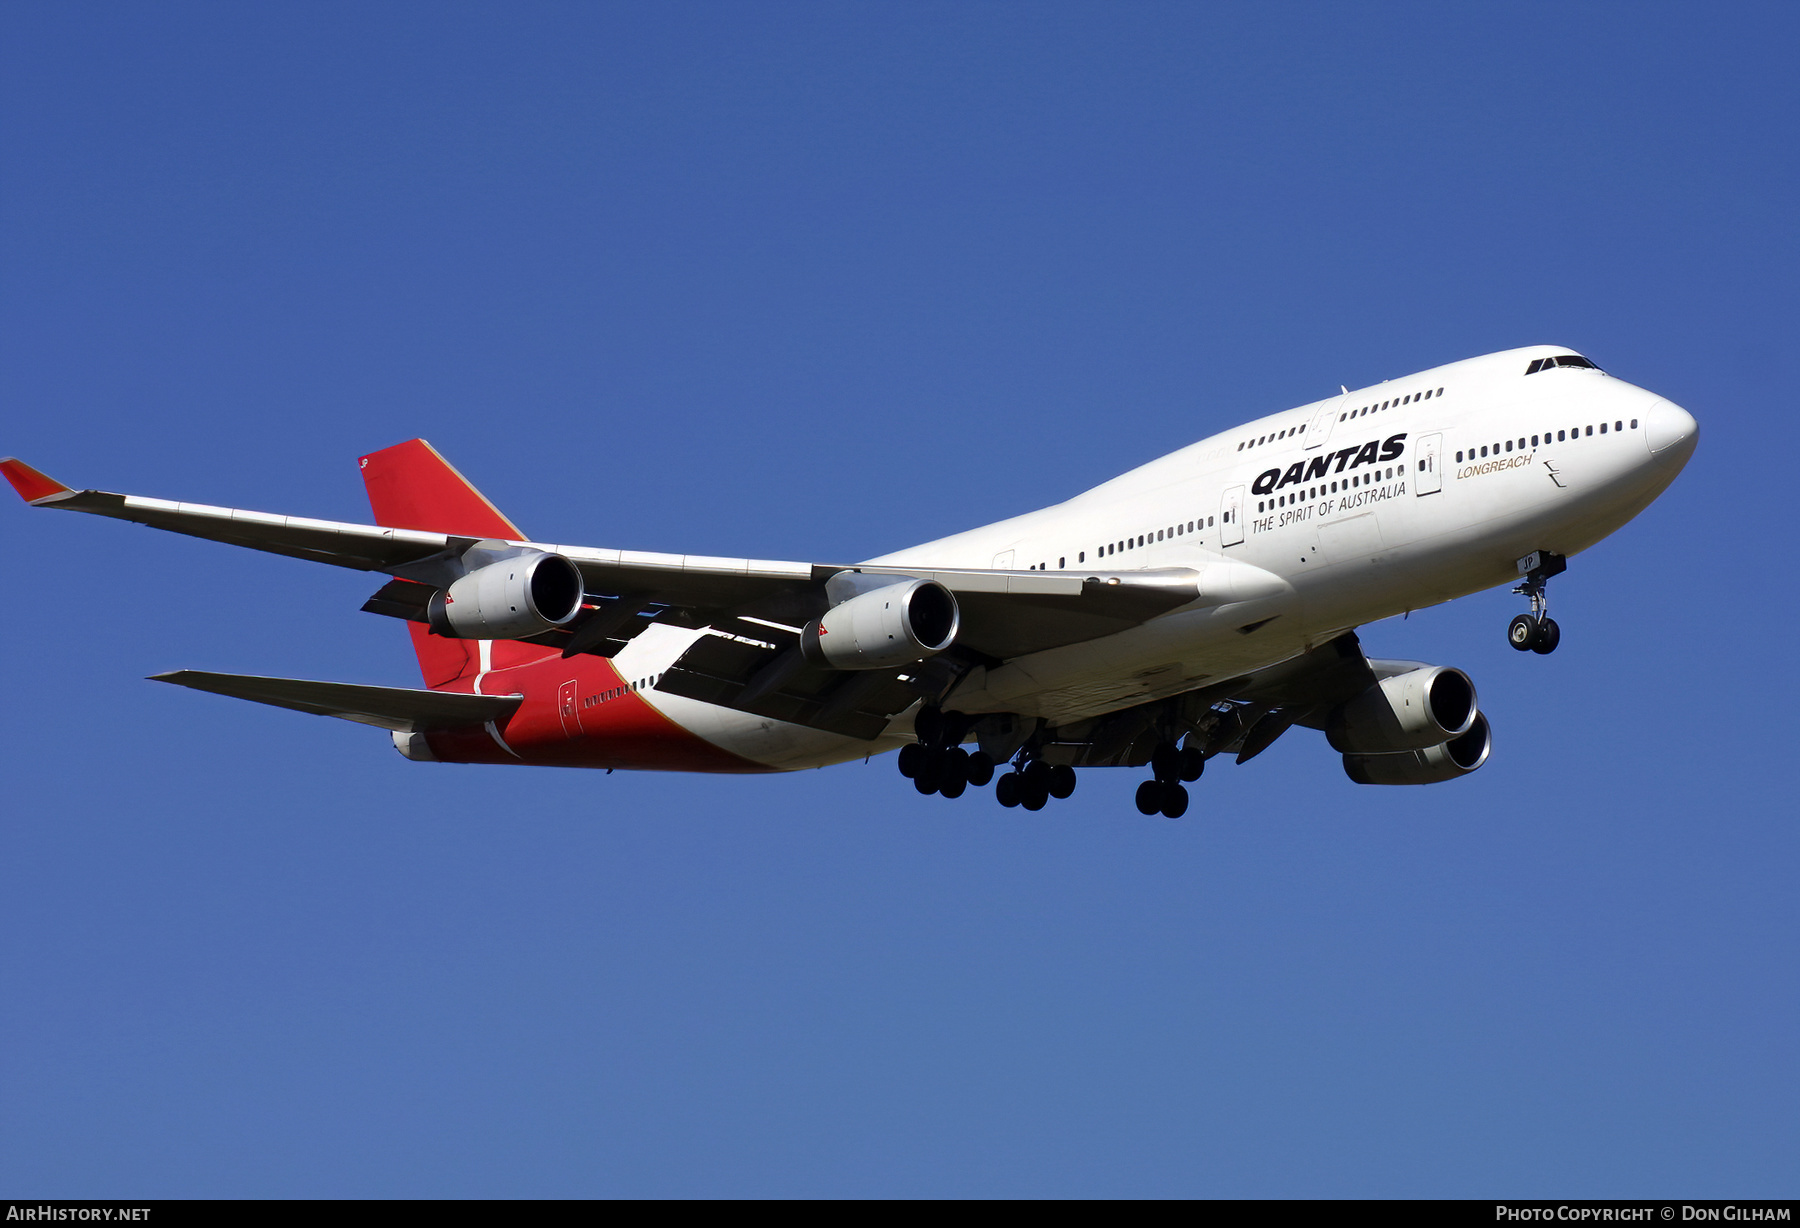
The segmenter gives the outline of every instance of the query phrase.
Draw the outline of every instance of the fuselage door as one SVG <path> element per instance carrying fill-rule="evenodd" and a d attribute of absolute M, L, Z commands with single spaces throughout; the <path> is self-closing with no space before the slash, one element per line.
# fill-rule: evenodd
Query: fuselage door
<path fill-rule="evenodd" d="M 1012 570 L 1014 566 L 1015 550 L 1007 550 L 998 553 L 994 556 L 992 565 L 995 570 Z"/>
<path fill-rule="evenodd" d="M 582 732 L 580 725 L 578 706 L 578 684 L 576 680 L 568 680 L 560 685 L 558 693 L 558 709 L 562 727 L 566 736 L 571 738 L 579 736 Z"/>
<path fill-rule="evenodd" d="M 1413 473 L 1415 494 L 1419 496 L 1440 492 L 1442 488 L 1440 467 L 1442 434 L 1431 434 L 1420 437 L 1414 458 Z"/>
<path fill-rule="evenodd" d="M 1240 485 L 1226 490 L 1222 498 L 1220 520 L 1220 545 L 1225 546 L 1240 544 L 1244 541 L 1242 518 L 1245 488 Z"/>
<path fill-rule="evenodd" d="M 1304 447 L 1309 450 L 1322 446 L 1329 437 L 1343 407 L 1347 402 L 1347 396 L 1326 401 L 1315 414 L 1311 422 L 1304 441 Z"/>

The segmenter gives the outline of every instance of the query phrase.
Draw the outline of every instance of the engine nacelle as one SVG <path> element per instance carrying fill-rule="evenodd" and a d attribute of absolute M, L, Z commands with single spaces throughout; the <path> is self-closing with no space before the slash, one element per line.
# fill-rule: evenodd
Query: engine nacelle
<path fill-rule="evenodd" d="M 1333 712 L 1327 722 L 1326 735 L 1333 748 L 1346 754 L 1365 755 L 1418 750 L 1440 745 L 1469 731 L 1479 712 L 1473 683 L 1460 669 L 1429 665 L 1385 678 Z"/>
<path fill-rule="evenodd" d="M 881 587 L 844 600 L 804 628 L 801 638 L 802 653 L 811 664 L 844 670 L 885 669 L 921 660 L 947 649 L 954 641 L 959 625 L 959 611 L 953 595 L 942 585 L 932 580 L 912 579 Z"/>
<path fill-rule="evenodd" d="M 1401 785 L 1421 785 L 1451 780 L 1477 770 L 1487 761 L 1491 748 L 1490 730 L 1484 714 L 1476 713 L 1467 731 L 1443 743 L 1423 749 L 1389 754 L 1344 754 L 1343 763 L 1347 775 L 1358 784 Z"/>
<path fill-rule="evenodd" d="M 474 569 L 431 598 L 427 614 L 435 633 L 454 638 L 487 639 L 520 639 L 568 624 L 581 610 L 585 583 L 577 566 L 561 555 L 538 551 L 530 551 Z"/>

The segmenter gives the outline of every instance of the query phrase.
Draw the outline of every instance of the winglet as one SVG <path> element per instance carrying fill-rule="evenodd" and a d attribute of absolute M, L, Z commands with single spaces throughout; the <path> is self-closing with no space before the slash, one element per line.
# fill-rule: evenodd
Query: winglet
<path fill-rule="evenodd" d="M 50 501 L 73 493 L 71 489 L 15 458 L 0 458 L 0 471 L 24 500 L 34 505 Z"/>

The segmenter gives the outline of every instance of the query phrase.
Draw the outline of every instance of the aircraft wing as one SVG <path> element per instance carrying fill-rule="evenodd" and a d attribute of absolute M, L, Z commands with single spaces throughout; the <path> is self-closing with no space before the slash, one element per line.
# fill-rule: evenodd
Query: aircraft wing
<path fill-rule="evenodd" d="M 313 714 L 330 716 L 396 731 L 414 732 L 482 725 L 487 722 L 506 719 L 523 702 L 520 696 L 493 696 L 183 670 L 150 676 L 154 680 Z"/>
<path fill-rule="evenodd" d="M 571 655 L 582 651 L 610 657 L 652 621 L 693 628 L 721 626 L 742 615 L 795 627 L 825 612 L 824 581 L 843 571 L 934 579 L 955 593 L 963 620 L 957 648 L 977 659 L 999 661 L 1124 630 L 1200 597 L 1199 572 L 1184 568 L 1086 573 L 864 566 L 653 553 L 489 539 L 479 544 L 528 548 L 561 554 L 581 569 L 589 611 L 569 627 L 530 638 Z M 422 622 L 431 592 L 461 574 L 458 561 L 479 539 L 420 531 L 296 517 L 93 490 L 75 490 L 12 458 L 5 458 L 0 471 L 32 506 L 86 512 L 243 547 L 397 577 L 362 607 L 369 611 Z"/>

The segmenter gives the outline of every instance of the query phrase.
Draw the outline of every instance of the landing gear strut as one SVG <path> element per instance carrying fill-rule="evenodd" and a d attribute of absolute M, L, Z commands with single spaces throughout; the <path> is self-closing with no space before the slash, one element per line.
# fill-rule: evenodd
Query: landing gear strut
<path fill-rule="evenodd" d="M 1531 602 L 1531 613 L 1515 617 L 1508 626 L 1508 641 L 1514 649 L 1521 651 L 1529 650 L 1544 655 L 1552 653 L 1560 642 L 1560 629 L 1557 623 L 1547 615 L 1547 581 L 1566 570 L 1566 560 L 1564 556 L 1547 551 L 1537 551 L 1518 560 L 1518 567 L 1525 580 L 1512 591 L 1516 594 L 1526 595 Z"/>

